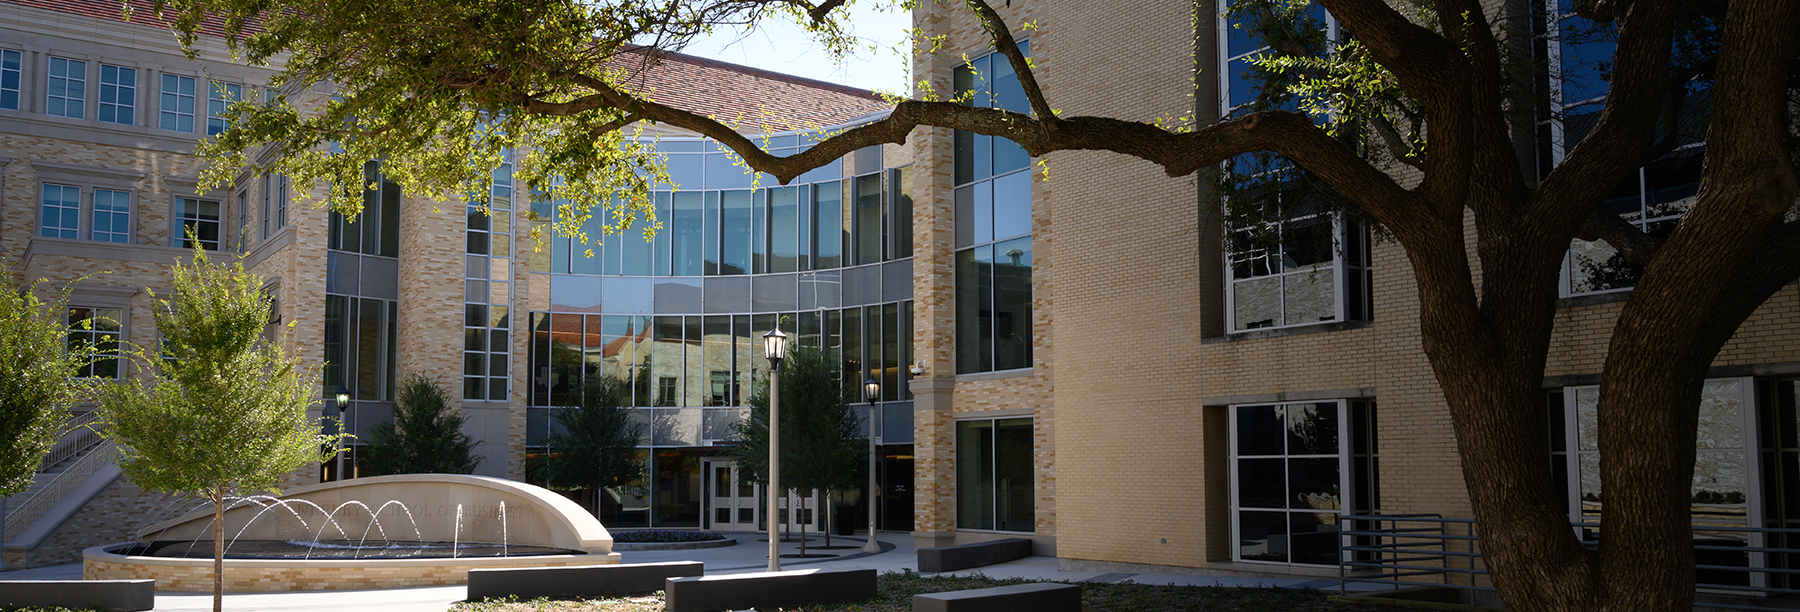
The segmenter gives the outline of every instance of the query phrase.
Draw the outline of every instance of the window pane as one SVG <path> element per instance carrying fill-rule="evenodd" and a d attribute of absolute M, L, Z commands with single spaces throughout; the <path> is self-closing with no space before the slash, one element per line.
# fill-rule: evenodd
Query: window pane
<path fill-rule="evenodd" d="M 993 291 L 993 306 L 994 370 L 1006 370 L 1032 367 L 1032 353 L 1033 327 L 1031 301 L 1032 259 L 1031 238 L 1022 238 L 994 245 L 995 260 L 992 267 Z"/>
<path fill-rule="evenodd" d="M 1237 459 L 1238 503 L 1239 507 L 1285 508 L 1286 495 L 1284 470 L 1285 460 L 1277 458 L 1267 459 Z"/>
<path fill-rule="evenodd" d="M 957 527 L 964 529 L 994 529 L 994 457 L 993 453 L 994 425 L 993 421 L 965 421 L 957 423 L 956 453 L 957 487 Z"/>
<path fill-rule="evenodd" d="M 993 258 L 991 245 L 956 252 L 956 321 L 957 373 L 966 373 L 988 371 L 992 370 L 992 325 L 993 309 L 992 282 Z"/>
<path fill-rule="evenodd" d="M 843 267 L 842 250 L 843 246 L 842 205 L 841 187 L 839 182 L 818 183 L 815 194 L 817 204 L 815 217 L 816 221 L 817 270 Z"/>
<path fill-rule="evenodd" d="M 1032 418 L 998 420 L 995 425 L 995 529 L 1007 531 L 1034 532 L 1034 514 L 1035 498 L 1033 482 L 1033 433 Z"/>
<path fill-rule="evenodd" d="M 1237 408 L 1237 454 L 1241 456 L 1266 455 L 1284 455 L 1285 410 L 1282 406 L 1270 405 L 1268 406 L 1241 406 Z"/>
<path fill-rule="evenodd" d="M 750 272 L 750 247 L 753 218 L 752 211 L 752 193 L 748 191 L 728 191 L 721 194 L 722 201 L 720 274 L 725 275 L 746 274 Z"/>
<path fill-rule="evenodd" d="M 698 276 L 702 275 L 703 219 L 703 193 L 697 192 L 675 192 L 672 197 L 672 212 L 667 231 L 672 235 L 672 274 L 678 276 Z"/>
<path fill-rule="evenodd" d="M 1338 402 L 1320 402 L 1308 404 L 1289 404 L 1285 405 L 1288 455 L 1334 455 L 1338 453 Z"/>
<path fill-rule="evenodd" d="M 996 178 L 993 183 L 993 226 L 992 233 L 995 240 L 1030 235 L 1032 231 L 1031 198 L 1031 172 L 1020 172 Z"/>
<path fill-rule="evenodd" d="M 856 218 L 856 261 L 857 265 L 877 263 L 883 260 L 883 248 L 885 240 L 884 221 L 882 214 L 882 201 L 881 176 L 877 174 L 855 178 Z"/>
<path fill-rule="evenodd" d="M 1246 512 L 1238 512 L 1239 528 L 1238 548 L 1239 558 L 1246 560 L 1284 562 L 1288 561 L 1287 546 L 1288 521 L 1286 513 L 1274 512 Z"/>

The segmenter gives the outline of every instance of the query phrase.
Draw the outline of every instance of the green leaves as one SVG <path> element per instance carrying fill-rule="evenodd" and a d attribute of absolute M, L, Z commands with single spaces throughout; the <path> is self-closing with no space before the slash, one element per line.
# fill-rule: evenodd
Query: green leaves
<path fill-rule="evenodd" d="M 857 487 L 867 452 L 862 421 L 847 403 L 845 389 L 837 377 L 836 364 L 826 352 L 816 347 L 801 345 L 791 347 L 781 366 L 780 385 L 781 486 L 810 496 L 814 491 Z M 733 425 L 740 443 L 732 451 L 741 469 L 746 469 L 759 481 L 767 483 L 768 457 L 769 388 L 764 381 L 750 399 L 751 410 L 748 418 Z"/>
<path fill-rule="evenodd" d="M 308 463 L 324 460 L 321 449 L 331 446 L 336 437 L 318 434 L 318 424 L 307 416 L 307 410 L 317 399 L 319 375 L 294 353 L 264 333 L 271 306 L 260 276 L 244 271 L 240 260 L 227 265 L 213 263 L 196 247 L 193 261 L 173 268 L 173 295 L 157 303 L 154 315 L 162 343 L 154 351 L 138 347 L 124 352 L 140 371 L 156 375 L 98 388 L 102 434 L 120 442 L 119 465 L 128 478 L 146 490 L 186 494 L 211 499 L 220 486 L 242 495 L 273 489 L 282 476 Z"/>
<path fill-rule="evenodd" d="M 8 288 L 0 291 L 0 495 L 12 495 L 29 486 L 43 458 L 57 440 L 68 409 L 84 395 L 84 388 L 76 377 L 95 347 L 85 343 L 69 344 L 67 290 L 48 303 L 37 297 L 42 282 L 34 282 L 20 290 L 11 289 L 10 257 L 0 257 L 0 278 Z"/>
<path fill-rule="evenodd" d="M 552 428 L 547 445 L 551 451 L 545 474 L 550 485 L 555 488 L 634 486 L 645 476 L 644 460 L 637 446 L 644 433 L 644 424 L 635 421 L 629 408 L 631 390 L 626 383 L 610 375 L 588 378 L 578 406 L 554 408 L 554 419 L 561 429 Z"/>
<path fill-rule="evenodd" d="M 447 392 L 435 379 L 414 372 L 399 385 L 394 420 L 381 422 L 374 427 L 368 451 L 371 467 L 378 474 L 439 473 L 471 474 L 483 458 L 472 454 L 473 448 L 481 443 L 461 431 L 464 419 L 451 405 Z"/>

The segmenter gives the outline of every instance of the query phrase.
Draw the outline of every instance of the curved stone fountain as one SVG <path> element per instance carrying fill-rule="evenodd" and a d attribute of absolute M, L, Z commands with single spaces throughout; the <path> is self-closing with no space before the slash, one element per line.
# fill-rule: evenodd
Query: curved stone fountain
<path fill-rule="evenodd" d="M 441 474 L 411 474 L 365 478 L 292 488 L 281 499 L 251 499 L 225 512 L 224 531 L 227 542 L 245 543 L 244 548 L 228 548 L 224 568 L 225 591 L 234 592 L 392 588 L 465 583 L 468 569 L 613 564 L 621 560 L 606 529 L 588 511 L 559 494 L 521 482 L 477 476 Z M 84 579 L 156 578 L 158 591 L 210 591 L 212 587 L 212 506 L 207 504 L 179 518 L 141 530 L 138 541 L 84 550 Z M 293 553 L 255 553 L 250 550 L 282 547 L 307 551 L 297 559 Z M 443 557 L 403 551 L 394 558 L 370 558 L 410 547 Z M 190 544 L 196 557 L 180 556 Z M 143 552 L 176 556 L 144 556 Z M 517 555 L 514 546 L 529 552 Z"/>

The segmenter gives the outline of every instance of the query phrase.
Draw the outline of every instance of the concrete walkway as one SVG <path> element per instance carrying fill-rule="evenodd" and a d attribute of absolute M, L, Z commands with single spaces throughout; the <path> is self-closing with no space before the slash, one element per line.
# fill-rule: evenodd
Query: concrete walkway
<path fill-rule="evenodd" d="M 453 603 L 465 599 L 464 585 L 357 591 L 226 594 L 224 608 L 238 612 L 328 609 L 337 612 L 443 612 Z M 1026 559 L 947 574 L 1068 581 L 1113 582 L 1207 586 L 1270 586 L 1292 588 L 1337 589 L 1337 580 L 1227 577 L 1221 576 L 1060 571 L 1055 557 L 1031 557 Z M 798 542 L 782 543 L 783 569 L 800 569 L 817 566 L 871 568 L 881 571 L 917 570 L 911 535 L 903 532 L 883 532 L 878 535 L 881 553 L 871 554 L 859 550 L 866 542 L 863 536 L 832 537 L 833 550 L 820 550 L 824 539 L 816 536 L 808 544 L 810 554 L 830 553 L 836 556 L 817 558 L 785 558 L 799 553 Z M 696 550 L 621 552 L 624 563 L 695 560 L 704 562 L 707 575 L 759 572 L 767 569 L 766 541 L 758 534 L 731 534 L 739 543 L 734 546 Z M 211 612 L 211 593 L 157 592 L 155 610 Z M 0 573 L 0 579 L 14 580 L 80 579 L 80 564 L 71 564 Z"/>

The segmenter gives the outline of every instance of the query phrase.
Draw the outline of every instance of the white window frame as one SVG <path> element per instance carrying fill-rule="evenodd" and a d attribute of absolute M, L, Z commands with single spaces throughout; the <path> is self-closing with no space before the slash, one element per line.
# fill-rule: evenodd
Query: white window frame
<path fill-rule="evenodd" d="M 196 122 L 197 78 L 189 76 L 176 74 L 163 73 L 159 85 L 159 115 L 158 128 L 166 130 L 193 134 Z M 188 129 L 182 129 L 182 122 L 185 118 Z M 187 111 L 182 112 L 182 104 L 185 100 Z M 186 94 L 182 90 L 182 84 L 188 85 Z M 167 121 L 174 121 L 174 127 L 168 127 Z M 174 90 L 170 89 L 170 84 L 174 84 Z"/>
<path fill-rule="evenodd" d="M 24 105 L 23 90 L 23 70 L 24 54 L 20 51 L 9 49 L 0 49 L 0 110 L 9 110 L 16 111 L 21 110 Z M 4 85 L 7 76 L 11 77 L 14 85 L 7 89 Z M 13 100 L 11 105 L 4 104 L 5 94 L 11 94 Z M 12 67 L 6 68 L 9 63 Z"/>
<path fill-rule="evenodd" d="M 213 80 L 209 80 L 207 111 L 206 135 L 216 135 L 223 132 L 228 126 L 224 112 L 233 102 L 245 99 L 243 84 Z"/>
<path fill-rule="evenodd" d="M 136 111 L 137 106 L 136 101 L 138 93 L 137 80 L 138 69 L 131 67 L 101 63 L 97 102 L 96 121 L 121 125 L 135 125 L 137 116 Z M 117 82 L 122 79 L 114 78 L 115 82 L 109 83 L 107 77 L 109 69 L 117 76 L 129 74 L 131 78 L 131 84 L 127 85 Z M 114 119 L 110 121 L 104 118 L 105 111 L 111 109 L 114 114 Z M 113 102 L 106 102 L 109 87 L 113 90 Z M 121 112 L 124 116 L 124 120 L 118 120 Z"/>
<path fill-rule="evenodd" d="M 1766 526 L 1764 508 L 1766 503 L 1761 462 L 1763 452 L 1760 419 L 1759 386 L 1755 377 L 1706 378 L 1705 383 L 1733 382 L 1739 385 L 1740 416 L 1743 428 L 1740 439 L 1744 471 L 1745 527 L 1754 529 Z M 1572 523 L 1584 523 L 1581 471 L 1581 455 L 1599 456 L 1598 449 L 1582 451 L 1580 431 L 1582 418 L 1578 413 L 1577 392 L 1599 390 L 1597 385 L 1561 387 L 1565 462 L 1567 515 Z M 1748 530 L 1746 545 L 1750 568 L 1768 568 L 1766 553 L 1753 551 L 1765 546 L 1766 538 L 1762 532 Z M 1768 572 L 1750 571 L 1750 587 L 1759 588 L 1766 586 Z M 1697 448 L 1696 452 L 1714 453 L 1723 451 Z M 1574 527 L 1578 537 L 1582 537 L 1583 527 Z"/>
<path fill-rule="evenodd" d="M 1349 233 L 1353 227 L 1340 214 L 1318 213 L 1268 223 L 1264 226 L 1280 224 L 1276 231 L 1286 233 L 1288 224 L 1315 219 L 1329 215 L 1332 235 L 1332 262 L 1318 268 L 1287 271 L 1282 258 L 1269 261 L 1272 273 L 1239 279 L 1235 275 L 1236 262 L 1273 257 L 1266 253 L 1235 254 L 1230 246 L 1232 229 L 1226 228 L 1223 276 L 1225 280 L 1224 313 L 1230 333 L 1243 333 L 1337 323 L 1354 320 L 1349 317 L 1350 288 L 1349 275 L 1374 269 L 1371 261 L 1361 266 L 1352 266 L 1348 261 L 1346 250 L 1350 245 Z M 1307 278 L 1327 272 L 1332 276 L 1333 314 L 1331 319 L 1295 322 L 1287 321 L 1286 297 L 1289 278 Z M 1239 327 L 1237 319 L 1238 287 L 1240 283 L 1271 278 L 1280 279 L 1281 287 L 1278 293 L 1281 321 L 1262 327 Z M 1372 279 L 1365 283 L 1363 291 L 1372 293 Z"/>
<path fill-rule="evenodd" d="M 58 181 L 40 181 L 36 204 L 38 228 L 33 237 L 45 237 L 67 239 L 79 239 L 81 235 L 82 223 L 81 224 L 84 195 L 82 187 L 77 184 L 70 184 Z M 59 195 L 63 194 L 60 190 L 73 190 L 75 194 L 73 209 L 74 213 L 75 223 L 73 227 L 66 227 L 58 226 L 53 230 L 59 233 L 53 236 L 45 234 L 46 228 L 44 211 L 47 206 L 45 199 L 46 193 L 48 187 L 55 187 L 59 189 Z M 70 207 L 59 205 L 57 208 L 60 215 Z M 74 235 L 68 236 L 60 235 L 63 231 Z"/>
<path fill-rule="evenodd" d="M 1352 430 L 1351 402 L 1369 398 L 1336 398 L 1298 401 L 1255 402 L 1228 406 L 1228 450 L 1227 461 L 1231 560 L 1236 563 L 1261 564 L 1280 566 L 1329 567 L 1324 565 L 1293 562 L 1291 548 L 1286 562 L 1251 559 L 1243 559 L 1241 555 L 1241 522 L 1238 514 L 1243 510 L 1255 512 L 1279 512 L 1285 516 L 1297 512 L 1291 508 L 1244 508 L 1240 503 L 1240 488 L 1241 476 L 1238 471 L 1239 450 L 1238 445 L 1238 413 L 1240 408 L 1251 407 L 1335 403 L 1337 408 L 1338 432 L 1339 507 L 1335 512 L 1340 518 L 1351 513 L 1351 509 L 1362 507 L 1361 501 L 1355 499 L 1353 441 L 1348 437 Z M 1287 455 L 1285 447 L 1282 455 L 1253 455 L 1249 458 L 1323 458 L 1327 455 Z M 1347 536 L 1340 535 L 1339 562 L 1350 560 L 1342 551 L 1343 541 Z"/>
<path fill-rule="evenodd" d="M 86 102 L 88 61 L 61 57 L 52 55 L 47 57 L 46 68 L 45 114 L 70 119 L 86 119 Z M 53 89 L 51 82 L 62 81 L 65 95 L 59 96 L 52 93 Z M 51 101 L 63 101 L 63 113 L 59 114 L 51 111 Z M 55 75 L 57 63 L 61 61 L 66 73 L 61 76 Z M 80 65 L 79 76 L 67 74 L 76 64 Z M 74 90 L 78 90 L 78 96 L 67 95 Z M 72 104 L 74 114 L 68 114 Z"/>
<path fill-rule="evenodd" d="M 99 187 L 91 190 L 89 210 L 89 240 L 121 244 L 132 244 L 135 231 L 135 192 L 128 190 Z M 124 214 L 125 232 L 109 231 L 101 231 L 99 221 L 102 214 L 113 215 Z M 126 199 L 123 213 L 113 210 L 102 211 L 100 204 L 102 192 L 109 194 L 119 194 Z M 115 240 L 111 238 L 116 235 L 122 235 L 125 240 Z"/>

